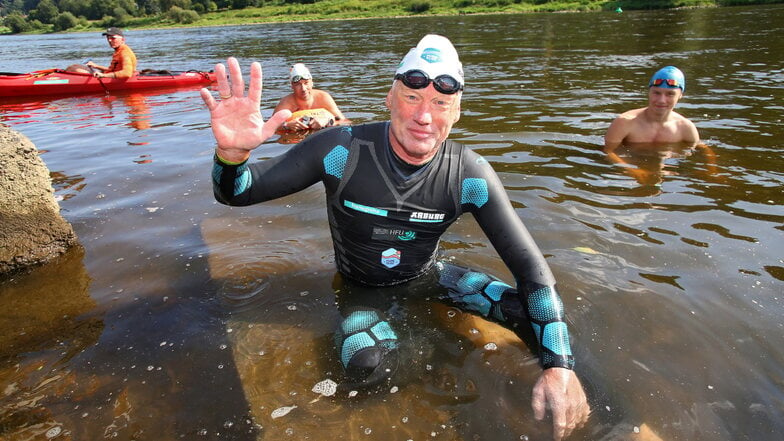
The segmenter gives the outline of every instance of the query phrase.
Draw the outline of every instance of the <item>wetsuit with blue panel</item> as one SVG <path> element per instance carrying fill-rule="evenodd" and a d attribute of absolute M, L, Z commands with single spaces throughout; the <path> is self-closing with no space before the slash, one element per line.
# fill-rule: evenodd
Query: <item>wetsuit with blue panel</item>
<path fill-rule="evenodd" d="M 292 194 L 319 182 L 325 186 L 329 220 L 338 270 L 348 278 L 365 285 L 384 286 L 404 283 L 432 271 L 436 272 L 440 285 L 448 290 L 450 299 L 464 308 L 506 324 L 529 323 L 537 337 L 541 362 L 544 368 L 555 367 L 573 368 L 573 362 L 561 300 L 555 289 L 555 281 L 539 249 L 515 212 L 497 175 L 484 158 L 459 143 L 445 140 L 431 160 L 422 166 L 407 165 L 394 154 L 389 142 L 389 122 L 328 129 L 316 133 L 280 156 L 256 163 L 229 164 L 216 156 L 213 175 L 215 197 L 219 202 L 236 206 L 249 205 Z M 440 235 L 466 211 L 472 214 L 516 279 L 517 290 L 485 274 L 436 260 Z M 369 374 L 384 355 L 395 350 L 396 337 L 379 313 L 353 311 L 342 324 L 338 342 L 344 367 L 350 372 L 353 360 L 361 365 L 356 372 Z"/>

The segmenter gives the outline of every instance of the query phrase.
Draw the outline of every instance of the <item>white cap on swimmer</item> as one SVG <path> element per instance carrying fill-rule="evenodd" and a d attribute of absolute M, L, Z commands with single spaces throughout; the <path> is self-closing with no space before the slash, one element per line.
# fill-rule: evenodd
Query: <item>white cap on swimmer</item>
<path fill-rule="evenodd" d="M 431 78 L 435 78 L 441 75 L 448 75 L 454 77 L 463 87 L 464 83 L 463 69 L 456 50 L 448 38 L 439 35 L 429 34 L 420 40 L 417 46 L 411 49 L 401 61 L 395 73 L 401 74 L 411 70 L 421 70 Z"/>
<path fill-rule="evenodd" d="M 296 63 L 291 67 L 290 72 L 290 82 L 297 82 L 303 79 L 307 80 L 313 78 L 309 70 L 304 64 L 300 63 Z"/>

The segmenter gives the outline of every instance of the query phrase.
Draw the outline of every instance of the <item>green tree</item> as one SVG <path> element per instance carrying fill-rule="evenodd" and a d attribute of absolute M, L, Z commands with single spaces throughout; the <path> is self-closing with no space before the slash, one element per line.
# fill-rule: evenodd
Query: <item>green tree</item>
<path fill-rule="evenodd" d="M 31 30 L 31 26 L 23 16 L 18 12 L 16 11 L 6 16 L 2 23 L 10 29 L 12 33 L 19 33 L 26 32 Z"/>
<path fill-rule="evenodd" d="M 89 5 L 88 10 L 85 16 L 90 19 L 96 20 L 111 14 L 112 16 L 116 8 L 121 8 L 128 14 L 136 17 L 139 13 L 139 7 L 134 0 L 89 0 Z"/>
<path fill-rule="evenodd" d="M 186 24 L 193 23 L 199 19 L 199 14 L 192 10 L 186 10 L 181 8 L 177 6 L 172 6 L 167 13 L 167 17 L 173 21 L 177 23 Z"/>
<path fill-rule="evenodd" d="M 187 10 L 192 9 L 192 0 L 159 0 L 162 9 L 168 11 L 174 6 L 178 7 L 183 10 Z"/>
<path fill-rule="evenodd" d="M 76 16 L 87 16 L 90 6 L 89 0 L 60 0 L 58 4 L 59 8 L 61 12 L 70 12 Z"/>
<path fill-rule="evenodd" d="M 60 12 L 58 8 L 52 0 L 42 0 L 35 9 L 31 10 L 28 17 L 32 20 L 38 20 L 43 23 L 49 24 L 53 23 L 55 19 Z"/>
<path fill-rule="evenodd" d="M 4 16 L 16 12 L 22 13 L 25 11 L 24 6 L 24 0 L 0 0 L 0 15 Z"/>
<path fill-rule="evenodd" d="M 131 17 L 131 16 L 123 7 L 117 7 L 112 10 L 112 15 L 115 19 L 111 22 L 113 26 L 123 27 L 127 25 Z"/>
<path fill-rule="evenodd" d="M 54 31 L 62 31 L 70 29 L 76 27 L 78 24 L 78 19 L 70 12 L 62 12 L 55 18 L 54 23 Z"/>

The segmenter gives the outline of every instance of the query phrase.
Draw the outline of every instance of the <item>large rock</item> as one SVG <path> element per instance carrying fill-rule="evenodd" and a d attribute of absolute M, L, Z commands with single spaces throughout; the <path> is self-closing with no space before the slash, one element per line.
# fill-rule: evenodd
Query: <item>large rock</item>
<path fill-rule="evenodd" d="M 25 136 L 0 123 L 0 276 L 31 265 L 44 263 L 63 253 L 78 240 L 71 226 L 60 214 L 58 205 L 55 199 L 48 169 L 39 156 L 36 146 Z"/>

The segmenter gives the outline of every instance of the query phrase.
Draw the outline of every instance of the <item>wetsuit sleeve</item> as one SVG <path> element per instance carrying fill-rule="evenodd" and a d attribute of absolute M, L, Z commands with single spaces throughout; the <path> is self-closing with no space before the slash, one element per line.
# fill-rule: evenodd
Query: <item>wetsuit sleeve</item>
<path fill-rule="evenodd" d="M 329 135 L 322 131 L 293 147 L 282 155 L 258 162 L 229 163 L 215 155 L 212 176 L 214 193 L 216 200 L 226 205 L 245 206 L 274 199 L 298 192 L 320 181 L 323 176 L 323 162 L 325 142 L 330 142 L 329 137 L 318 135 Z"/>
<path fill-rule="evenodd" d="M 515 211 L 501 182 L 497 175 L 483 158 L 472 152 L 466 161 L 461 197 L 464 210 L 472 212 L 480 226 L 502 259 L 515 277 L 520 301 L 539 344 L 540 359 L 544 368 L 556 367 L 573 368 L 574 362 L 571 351 L 563 304 L 555 288 L 555 280 L 545 259 L 535 242 Z"/>

